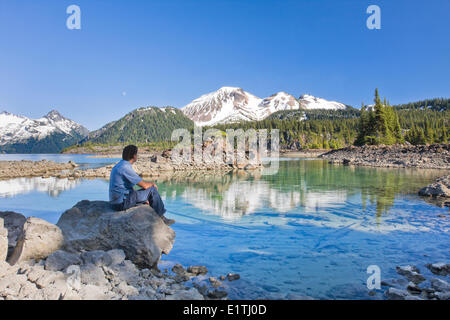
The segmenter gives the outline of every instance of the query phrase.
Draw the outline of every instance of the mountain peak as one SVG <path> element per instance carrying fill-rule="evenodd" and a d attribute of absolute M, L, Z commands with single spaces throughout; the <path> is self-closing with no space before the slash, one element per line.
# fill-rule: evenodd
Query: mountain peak
<path fill-rule="evenodd" d="M 239 91 L 243 91 L 243 89 L 238 87 L 224 86 L 220 88 L 215 92 L 228 92 Z"/>
<path fill-rule="evenodd" d="M 55 109 L 53 109 L 46 114 L 48 115 L 52 115 L 53 114 L 60 115 L 60 113 Z"/>
<path fill-rule="evenodd" d="M 186 116 L 192 120 L 199 126 L 206 126 L 232 122 L 261 120 L 273 113 L 280 110 L 286 110 L 299 109 L 300 105 L 293 96 L 283 92 L 276 93 L 270 97 L 263 99 L 257 97 L 249 93 L 238 87 L 233 87 L 225 86 L 213 92 L 203 95 L 181 109 Z"/>
<path fill-rule="evenodd" d="M 15 144 L 23 152 L 27 151 L 28 144 L 34 141 L 38 144 L 39 141 L 46 139 L 52 136 L 56 133 L 59 135 L 54 139 L 63 139 L 62 144 L 68 143 L 70 141 L 75 142 L 83 137 L 88 133 L 87 129 L 73 121 L 65 118 L 57 110 L 52 110 L 43 117 L 38 119 L 32 119 L 24 116 L 12 114 L 5 111 L 0 114 L 0 149 L 7 150 L 7 152 L 15 151 L 20 150 L 4 146 Z M 46 149 L 48 146 L 44 148 L 47 151 L 54 149 Z M 56 148 L 53 152 L 59 152 Z"/>
<path fill-rule="evenodd" d="M 53 109 L 47 113 L 44 117 L 47 118 L 56 120 L 57 119 L 65 119 L 57 110 Z"/>

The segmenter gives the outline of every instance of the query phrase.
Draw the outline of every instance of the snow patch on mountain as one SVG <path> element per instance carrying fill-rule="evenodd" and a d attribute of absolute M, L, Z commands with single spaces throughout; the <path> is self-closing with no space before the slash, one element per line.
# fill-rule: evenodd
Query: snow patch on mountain
<path fill-rule="evenodd" d="M 283 110 L 297 110 L 301 108 L 297 100 L 291 95 L 285 92 L 279 92 L 269 97 L 264 99 L 263 98 L 258 107 L 260 108 L 259 117 L 261 120 L 265 118 L 273 113 Z"/>
<path fill-rule="evenodd" d="M 303 108 L 309 110 L 319 109 L 336 110 L 340 110 L 347 109 L 345 105 L 341 103 L 333 101 L 328 101 L 324 99 L 312 96 L 313 95 L 304 94 L 299 98 L 299 102 L 302 107 Z"/>
<path fill-rule="evenodd" d="M 41 118 L 37 119 L 31 119 L 27 117 L 19 115 L 15 115 L 5 111 L 0 113 L 0 145 L 24 142 L 30 138 L 34 138 L 39 140 L 46 137 L 51 134 L 56 133 L 61 133 L 69 135 L 77 134 L 84 136 L 88 134 L 88 130 L 77 123 L 64 117 L 58 112 L 55 110 L 51 110 L 48 114 Z"/>

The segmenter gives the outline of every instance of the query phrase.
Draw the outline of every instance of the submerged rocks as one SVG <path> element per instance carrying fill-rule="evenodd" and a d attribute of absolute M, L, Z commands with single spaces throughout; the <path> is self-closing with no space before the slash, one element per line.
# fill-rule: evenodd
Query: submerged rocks
<path fill-rule="evenodd" d="M 438 262 L 440 263 L 427 264 L 426 267 L 434 274 L 444 276 L 450 274 L 450 264 L 449 264 L 442 262 Z"/>
<path fill-rule="evenodd" d="M 422 275 L 417 267 L 410 265 L 405 266 L 396 266 L 397 273 L 398 273 L 408 279 L 410 281 L 405 285 L 404 279 L 400 279 L 387 281 L 382 281 L 381 285 L 390 287 L 385 291 L 385 295 L 388 299 L 395 300 L 450 300 L 450 284 L 445 280 L 437 278 L 431 278 L 429 281 Z M 445 276 L 448 264 L 444 263 L 434 263 L 432 264 L 426 264 L 427 267 L 432 273 Z"/>
<path fill-rule="evenodd" d="M 416 284 L 418 284 L 424 281 L 425 281 L 425 276 L 421 275 L 419 270 L 417 267 L 408 265 L 409 266 L 397 266 L 396 269 L 397 273 L 404 276 L 410 281 Z"/>
<path fill-rule="evenodd" d="M 38 261 L 46 258 L 52 253 L 60 248 L 64 242 L 63 236 L 61 230 L 56 226 L 48 222 L 38 218 L 33 217 L 29 217 L 25 222 L 23 229 L 19 237 L 15 249 L 7 261 L 11 264 L 15 264 L 19 262 L 33 260 Z"/>
<path fill-rule="evenodd" d="M 410 296 L 409 292 L 408 291 L 395 288 L 391 287 L 385 293 L 385 295 L 388 299 L 393 300 L 405 300 L 406 298 L 406 297 Z"/>
<path fill-rule="evenodd" d="M 85 200 L 78 203 L 72 208 L 63 213 L 57 224 L 61 228 L 65 240 L 64 247 L 69 251 L 122 249 L 129 260 L 141 267 L 152 267 L 156 265 L 162 253 L 168 254 L 173 247 L 175 232 L 164 223 L 149 205 L 135 207 L 125 211 L 116 212 L 111 209 L 108 202 L 100 201 L 89 201 Z"/>
<path fill-rule="evenodd" d="M 436 278 L 434 278 L 430 280 L 431 287 L 437 291 L 444 292 L 450 292 L 450 284 L 449 284 L 444 280 Z"/>

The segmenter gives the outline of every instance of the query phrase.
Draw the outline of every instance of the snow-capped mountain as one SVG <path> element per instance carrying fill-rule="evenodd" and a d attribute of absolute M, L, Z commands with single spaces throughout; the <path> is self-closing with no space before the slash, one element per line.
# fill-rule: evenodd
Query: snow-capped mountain
<path fill-rule="evenodd" d="M 257 107 L 261 101 L 261 99 L 247 92 L 240 88 L 228 87 L 223 87 L 214 92 L 204 95 L 185 106 L 181 110 L 187 117 L 194 121 L 196 125 L 203 126 L 213 125 L 220 123 L 255 120 L 258 119 L 258 109 Z"/>
<path fill-rule="evenodd" d="M 333 101 L 328 101 L 324 99 L 315 97 L 311 95 L 305 94 L 303 94 L 298 100 L 302 108 L 309 110 L 318 109 L 337 110 L 341 110 L 346 109 L 345 105 L 341 103 Z"/>
<path fill-rule="evenodd" d="M 346 109 L 345 105 L 335 102 L 330 102 L 326 100 L 307 95 L 302 95 L 299 101 L 289 94 L 285 92 L 279 92 L 267 98 L 261 99 L 245 91 L 241 88 L 231 87 L 223 87 L 216 91 L 202 96 L 182 108 L 181 109 L 186 116 L 192 120 L 199 126 L 205 126 L 242 121 L 250 121 L 261 120 L 278 111 L 285 110 L 312 109 Z"/>
<path fill-rule="evenodd" d="M 37 119 L 31 119 L 27 117 L 19 115 L 15 115 L 5 111 L 0 113 L 0 151 L 7 152 L 26 152 L 28 148 L 33 148 L 35 152 L 40 152 L 36 148 L 38 143 L 47 145 L 42 152 L 60 152 L 56 148 L 63 147 L 69 143 L 73 143 L 88 134 L 88 130 L 84 127 L 73 121 L 64 117 L 55 110 L 53 110 L 41 118 Z"/>

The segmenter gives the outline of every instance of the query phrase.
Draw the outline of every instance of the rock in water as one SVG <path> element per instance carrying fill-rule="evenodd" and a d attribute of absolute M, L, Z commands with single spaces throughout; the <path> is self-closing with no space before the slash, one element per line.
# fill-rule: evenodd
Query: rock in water
<path fill-rule="evenodd" d="M 78 203 L 72 208 L 64 212 L 57 223 L 64 235 L 65 242 L 64 246 L 67 251 L 100 250 L 122 249 L 125 253 L 126 257 L 140 267 L 155 267 L 160 258 L 162 253 L 168 254 L 173 247 L 175 232 L 165 224 L 150 206 L 146 205 L 136 207 L 123 211 L 113 211 L 107 201 L 89 201 L 85 200 Z"/>
<path fill-rule="evenodd" d="M 442 262 L 438 262 L 440 263 L 427 264 L 426 267 L 434 274 L 445 276 L 449 274 L 450 274 L 450 264 Z"/>
<path fill-rule="evenodd" d="M 203 275 L 207 273 L 208 271 L 206 267 L 204 266 L 189 266 L 187 270 L 187 272 L 195 275 Z"/>
<path fill-rule="evenodd" d="M 29 217 L 25 222 L 23 229 L 19 237 L 15 248 L 8 260 L 9 263 L 13 265 L 19 262 L 33 260 L 37 261 L 44 259 L 57 250 L 63 245 L 64 241 L 62 232 L 57 226 L 38 218 L 33 217 Z"/>
<path fill-rule="evenodd" d="M 412 283 L 418 284 L 426 280 L 424 276 L 421 275 L 419 270 L 417 267 L 408 265 L 409 266 L 397 266 L 396 269 L 397 273 L 406 277 L 408 280 L 414 282 Z"/>
<path fill-rule="evenodd" d="M 399 289 L 394 288 L 390 288 L 385 292 L 385 295 L 388 299 L 393 300 L 404 300 L 410 295 L 407 291 Z"/>
<path fill-rule="evenodd" d="M 231 273 L 227 274 L 227 277 L 228 281 L 232 281 L 240 279 L 240 275 L 238 274 Z"/>
<path fill-rule="evenodd" d="M 423 188 L 419 191 L 419 195 L 422 196 L 430 196 L 436 198 L 442 197 L 445 198 L 449 198 L 450 196 L 450 175 L 449 175 L 438 178 L 434 183 L 433 183 Z"/>
<path fill-rule="evenodd" d="M 0 261 L 5 261 L 7 256 L 8 250 L 8 233 L 7 229 L 4 228 L 4 221 L 1 217 L 0 219 Z"/>
<path fill-rule="evenodd" d="M 443 292 L 449 292 L 450 290 L 450 284 L 445 281 L 445 280 L 434 278 L 433 277 L 430 281 L 431 285 L 432 288 L 438 291 Z"/>

